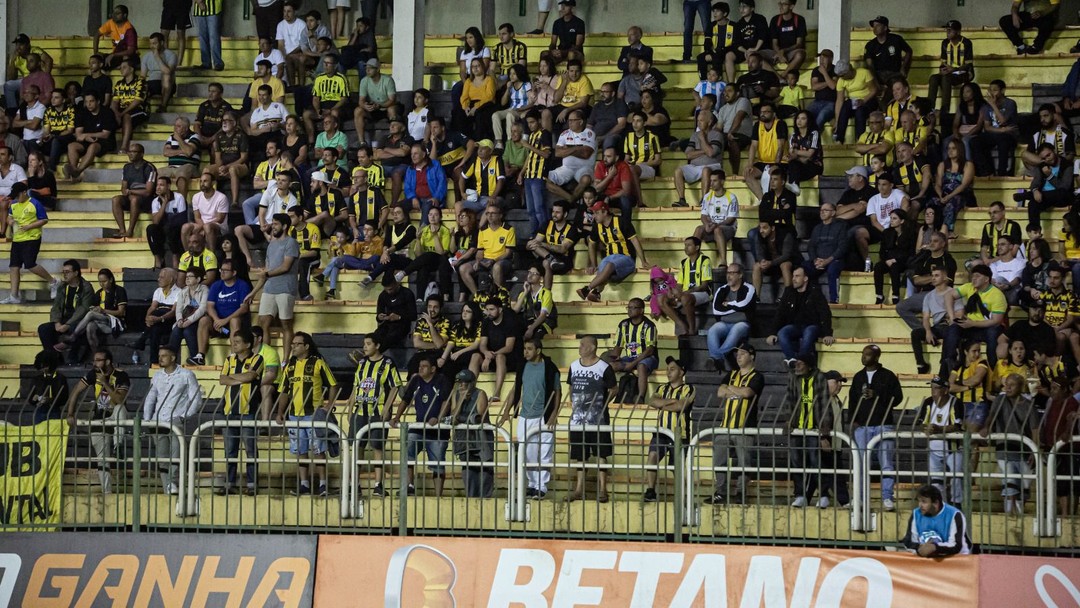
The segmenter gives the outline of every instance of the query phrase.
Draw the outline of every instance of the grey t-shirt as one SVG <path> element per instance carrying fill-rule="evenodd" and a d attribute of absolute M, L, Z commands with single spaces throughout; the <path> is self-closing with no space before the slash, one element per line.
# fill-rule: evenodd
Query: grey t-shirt
<path fill-rule="evenodd" d="M 947 311 L 944 293 L 938 293 L 935 289 L 926 293 L 922 306 L 922 313 L 930 312 L 931 326 L 936 325 L 944 321 Z"/>
<path fill-rule="evenodd" d="M 535 362 L 527 362 L 525 365 L 522 384 L 520 417 L 534 419 L 543 417 L 548 393 L 545 386 L 545 361 Z M 559 383 L 559 375 L 556 371 L 555 384 Z"/>
<path fill-rule="evenodd" d="M 746 112 L 738 129 L 734 134 L 741 134 L 747 137 L 751 136 L 754 119 L 751 102 L 744 97 L 739 97 L 735 102 L 722 105 L 716 112 L 718 125 L 725 134 L 730 133 L 735 120 L 736 116 L 739 111 Z"/>
<path fill-rule="evenodd" d="M 146 71 L 146 81 L 157 81 L 162 80 L 161 62 L 158 59 L 152 52 L 147 51 L 141 55 L 141 68 Z M 169 67 L 175 70 L 178 62 L 177 54 L 169 49 L 162 50 L 162 56 Z"/>
<path fill-rule="evenodd" d="M 572 406 L 570 423 L 574 425 L 587 424 L 608 424 L 609 420 L 607 404 L 607 391 L 616 384 L 614 371 L 605 361 L 599 360 L 591 366 L 583 366 L 580 360 L 576 360 L 570 366 L 568 382 Z"/>
<path fill-rule="evenodd" d="M 695 158 L 689 162 L 690 165 L 699 166 L 707 166 L 722 163 L 724 146 L 724 135 L 715 128 L 709 131 L 707 138 L 715 153 L 711 156 L 700 156 Z M 690 139 L 687 147 L 687 151 L 698 149 L 698 145 L 697 132 Z"/>
<path fill-rule="evenodd" d="M 588 122 L 589 127 L 598 135 L 602 135 L 608 133 L 617 123 L 619 118 L 626 118 L 628 113 L 626 104 L 623 100 L 615 99 L 611 104 L 598 103 L 594 105 L 591 111 Z"/>
<path fill-rule="evenodd" d="M 295 238 L 288 236 L 280 239 L 271 239 L 266 249 L 266 267 L 268 271 L 281 265 L 286 257 L 293 257 L 293 263 L 290 271 L 284 274 L 267 278 L 264 285 L 264 294 L 298 294 L 298 280 L 297 269 L 299 258 L 299 245 Z"/>

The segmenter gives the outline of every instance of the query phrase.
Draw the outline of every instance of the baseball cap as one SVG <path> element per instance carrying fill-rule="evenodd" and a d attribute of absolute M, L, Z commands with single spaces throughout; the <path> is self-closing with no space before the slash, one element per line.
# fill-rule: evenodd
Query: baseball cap
<path fill-rule="evenodd" d="M 561 5 L 567 5 L 573 7 L 577 6 L 576 5 L 576 0 L 561 0 L 556 4 Z"/>
<path fill-rule="evenodd" d="M 455 381 L 468 383 L 476 380 L 476 376 L 471 371 L 467 369 L 463 369 L 456 374 Z"/>
<path fill-rule="evenodd" d="M 957 20 L 950 20 L 944 25 L 945 29 L 949 29 L 957 31 L 960 31 L 962 28 L 961 22 Z"/>
<path fill-rule="evenodd" d="M 371 58 L 366 62 L 366 66 L 371 67 L 379 67 L 380 63 L 378 59 L 376 58 Z"/>
<path fill-rule="evenodd" d="M 827 372 L 826 371 L 825 376 L 826 380 L 833 380 L 841 382 L 846 382 L 846 378 L 842 374 L 836 370 L 831 370 Z"/>
<path fill-rule="evenodd" d="M 609 205 L 602 201 L 597 201 L 588 209 L 593 212 L 600 211 L 609 211 L 610 209 Z"/>
<path fill-rule="evenodd" d="M 30 38 L 24 33 L 20 33 L 14 38 L 13 44 L 30 44 Z"/>
<path fill-rule="evenodd" d="M 834 57 L 834 52 L 830 49 L 823 49 L 816 55 L 819 56 L 826 56 L 831 58 Z"/>
<path fill-rule="evenodd" d="M 683 361 L 673 356 L 668 356 L 665 361 L 666 365 L 667 364 L 675 363 L 678 367 L 684 371 L 686 371 L 687 367 Z"/>
<path fill-rule="evenodd" d="M 889 19 L 885 16 L 879 15 L 868 22 L 872 27 L 876 23 L 880 23 L 888 27 L 889 25 Z"/>
<path fill-rule="evenodd" d="M 478 147 L 482 147 L 494 149 L 494 142 L 490 139 L 483 139 L 476 143 Z"/>
<path fill-rule="evenodd" d="M 945 378 L 939 375 L 935 375 L 928 384 L 937 387 L 949 388 L 950 384 L 947 378 Z"/>
<path fill-rule="evenodd" d="M 13 199 L 19 195 L 29 190 L 27 183 L 23 182 L 17 182 L 11 186 L 9 196 Z"/>
<path fill-rule="evenodd" d="M 315 181 L 319 181 L 325 183 L 333 183 L 324 171 L 314 171 L 311 175 L 311 179 Z"/>
<path fill-rule="evenodd" d="M 859 175 L 868 179 L 869 173 L 868 169 L 864 166 L 854 166 L 845 172 L 846 175 Z"/>
<path fill-rule="evenodd" d="M 749 342 L 745 342 L 740 345 L 736 347 L 736 350 L 741 350 L 747 353 L 752 356 L 756 356 L 756 350 Z"/>

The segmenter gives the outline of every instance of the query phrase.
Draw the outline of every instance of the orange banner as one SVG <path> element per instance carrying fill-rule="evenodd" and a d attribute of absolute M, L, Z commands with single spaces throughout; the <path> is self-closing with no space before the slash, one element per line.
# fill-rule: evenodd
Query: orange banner
<path fill-rule="evenodd" d="M 1006 608 L 1059 608 L 1080 606 L 1080 559 L 1027 557 L 992 555 L 979 557 L 980 573 L 980 594 L 982 606 Z"/>
<path fill-rule="evenodd" d="M 746 606 L 823 608 L 929 606 L 978 607 L 978 557 L 966 556 L 933 561 L 901 553 L 761 547 L 565 541 L 433 538 L 391 538 L 323 536 L 319 537 L 314 605 L 420 608 L 484 607 L 567 608 L 575 606 L 635 607 Z"/>

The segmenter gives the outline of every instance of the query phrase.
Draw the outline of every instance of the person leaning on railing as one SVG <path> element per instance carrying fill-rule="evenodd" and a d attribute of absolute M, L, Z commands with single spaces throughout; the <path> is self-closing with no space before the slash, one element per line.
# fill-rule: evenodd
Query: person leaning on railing
<path fill-rule="evenodd" d="M 290 358 L 280 374 L 277 418 L 278 424 L 284 424 L 287 411 L 288 420 L 299 424 L 288 429 L 290 440 L 290 452 L 299 459 L 309 459 L 319 462 L 325 462 L 329 446 L 311 424 L 315 417 L 316 409 L 331 410 L 336 400 L 340 388 L 329 366 L 320 353 L 310 334 L 298 331 L 292 338 Z M 322 497 L 327 496 L 327 481 L 325 464 L 312 463 L 301 463 L 298 467 L 298 485 L 294 493 L 299 496 L 312 494 L 311 478 L 318 482 L 318 494 Z M 325 389 L 329 389 L 329 398 L 324 398 Z"/>
<path fill-rule="evenodd" d="M 913 511 L 910 517 L 907 532 L 901 541 L 907 548 L 921 557 L 940 558 L 955 555 L 966 555 L 971 553 L 971 545 L 966 518 L 959 509 L 944 502 L 941 492 L 936 486 L 924 485 L 917 490 L 918 507 Z"/>
<path fill-rule="evenodd" d="M 1011 374 L 1004 379 L 1002 393 L 997 396 L 979 433 L 984 438 L 992 432 L 1026 436 L 1038 440 L 1036 425 L 1037 412 L 1031 398 L 1023 394 L 1027 386 L 1022 376 L 1018 374 Z M 1004 510 L 1006 514 L 1023 512 L 1024 494 L 1030 484 L 1030 480 L 1019 477 L 1030 472 L 1029 461 L 1036 457 L 1029 453 L 1025 459 L 1024 452 L 1029 450 L 1022 441 L 1014 440 L 995 442 L 995 453 L 1000 472 L 1005 475 L 1002 486 L 1001 494 L 1004 500 Z M 1063 376 L 1057 376 L 1050 382 L 1068 382 Z"/>
<path fill-rule="evenodd" d="M 826 418 L 831 415 L 830 398 L 826 376 L 816 365 L 816 357 L 812 355 L 800 355 L 796 360 L 789 375 L 783 410 L 790 408 L 791 414 L 784 431 L 789 435 L 789 467 L 793 469 L 818 469 L 821 463 L 821 452 L 823 439 L 812 432 L 821 429 Z M 820 472 L 792 472 L 791 477 L 793 484 L 794 498 L 791 507 L 804 508 L 812 500 L 821 480 Z M 823 493 L 817 504 L 819 508 L 829 507 L 829 498 Z M 795 429 L 811 434 L 794 434 Z"/>
<path fill-rule="evenodd" d="M 668 430 L 681 440 L 684 448 L 689 445 L 692 414 L 695 396 L 695 388 L 685 382 L 686 364 L 681 360 L 669 355 L 666 360 L 667 383 L 659 387 L 655 395 L 648 401 L 648 405 L 657 410 L 657 426 Z M 685 455 L 675 452 L 674 438 L 658 432 L 653 434 L 646 459 L 649 465 L 656 465 L 667 456 L 669 465 L 674 465 L 675 461 Z M 656 484 L 658 474 L 656 469 L 650 469 L 646 471 L 647 486 L 643 496 L 643 502 L 657 502 Z"/>
<path fill-rule="evenodd" d="M 194 373 L 178 365 L 178 352 L 169 346 L 160 346 L 158 353 L 159 371 L 151 378 L 150 387 L 143 402 L 143 420 L 149 423 L 155 422 L 185 432 L 187 421 L 202 410 L 202 392 Z M 158 427 L 152 445 L 164 491 L 168 494 L 179 494 L 179 462 L 182 438 L 170 429 Z"/>
<path fill-rule="evenodd" d="M 118 426 L 129 417 L 125 404 L 131 383 L 127 373 L 114 367 L 112 355 L 108 349 L 101 349 L 94 353 L 93 368 L 86 373 L 69 397 L 67 404 L 67 418 L 70 426 L 74 426 L 81 399 L 86 390 L 92 386 L 94 399 L 91 417 L 95 424 L 91 429 L 91 443 L 98 462 L 98 475 L 102 493 L 107 494 L 111 493 L 111 466 L 108 460 L 119 445 L 114 443 L 114 437 L 123 437 L 118 428 L 109 428 L 104 426 L 105 420 Z"/>
<path fill-rule="evenodd" d="M 755 369 L 756 349 L 747 342 L 735 348 L 736 369 L 727 373 L 726 381 L 717 389 L 717 397 L 723 400 L 723 407 L 719 414 L 721 417 L 713 422 L 714 427 L 737 430 L 754 427 L 758 424 L 757 404 L 765 385 L 764 376 Z M 717 505 L 727 503 L 728 480 L 726 467 L 729 461 L 730 452 L 733 447 L 739 467 L 746 467 L 750 464 L 749 453 L 754 437 L 736 432 L 730 433 L 717 433 L 713 438 L 712 467 L 721 469 L 715 471 L 714 492 L 704 503 Z M 737 473 L 738 491 L 732 501 L 741 504 L 746 501 L 747 475 L 741 471 Z"/>
<path fill-rule="evenodd" d="M 465 464 L 463 472 L 466 496 L 472 498 L 491 498 L 494 487 L 494 467 L 484 463 L 494 460 L 494 436 L 492 430 L 460 428 L 461 425 L 474 426 L 490 424 L 488 413 L 489 402 L 486 392 L 476 387 L 476 376 L 471 370 L 466 369 L 458 372 L 450 400 L 450 418 L 456 427 L 453 431 L 453 450 L 456 459 Z"/>

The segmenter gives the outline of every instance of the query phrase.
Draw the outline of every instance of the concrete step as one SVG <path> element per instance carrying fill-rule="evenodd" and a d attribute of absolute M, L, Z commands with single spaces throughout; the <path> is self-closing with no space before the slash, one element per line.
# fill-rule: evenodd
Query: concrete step
<path fill-rule="evenodd" d="M 119 184 L 122 179 L 122 169 L 89 168 L 83 174 L 83 182 L 100 183 Z M 145 146 L 152 145 L 160 145 L 161 142 L 153 141 L 137 141 Z"/>
<path fill-rule="evenodd" d="M 79 213 L 102 212 L 111 212 L 111 199 L 106 198 L 96 199 L 87 199 L 60 199 L 57 204 L 57 209 L 61 212 Z M 88 170 L 91 171 L 100 171 L 98 170 Z"/>
<path fill-rule="evenodd" d="M 81 268 L 88 268 L 89 264 L 87 259 L 78 257 L 72 258 L 51 257 L 39 256 L 38 263 L 51 274 L 55 277 L 59 277 L 61 273 L 62 267 L 64 262 L 69 259 L 74 259 L 79 262 Z"/>
<path fill-rule="evenodd" d="M 118 232 L 116 229 L 87 227 L 85 228 L 56 228 L 43 230 L 42 239 L 43 243 L 51 243 L 56 244 L 65 243 L 85 245 L 88 239 L 107 238 L 113 237 Z"/>
<path fill-rule="evenodd" d="M 213 78 L 197 82 L 179 83 L 176 88 L 176 97 L 192 97 L 205 98 L 207 91 L 207 85 Z M 241 98 L 246 94 L 249 89 L 249 84 L 229 83 L 222 83 L 224 91 L 223 96 L 227 98 Z"/>

